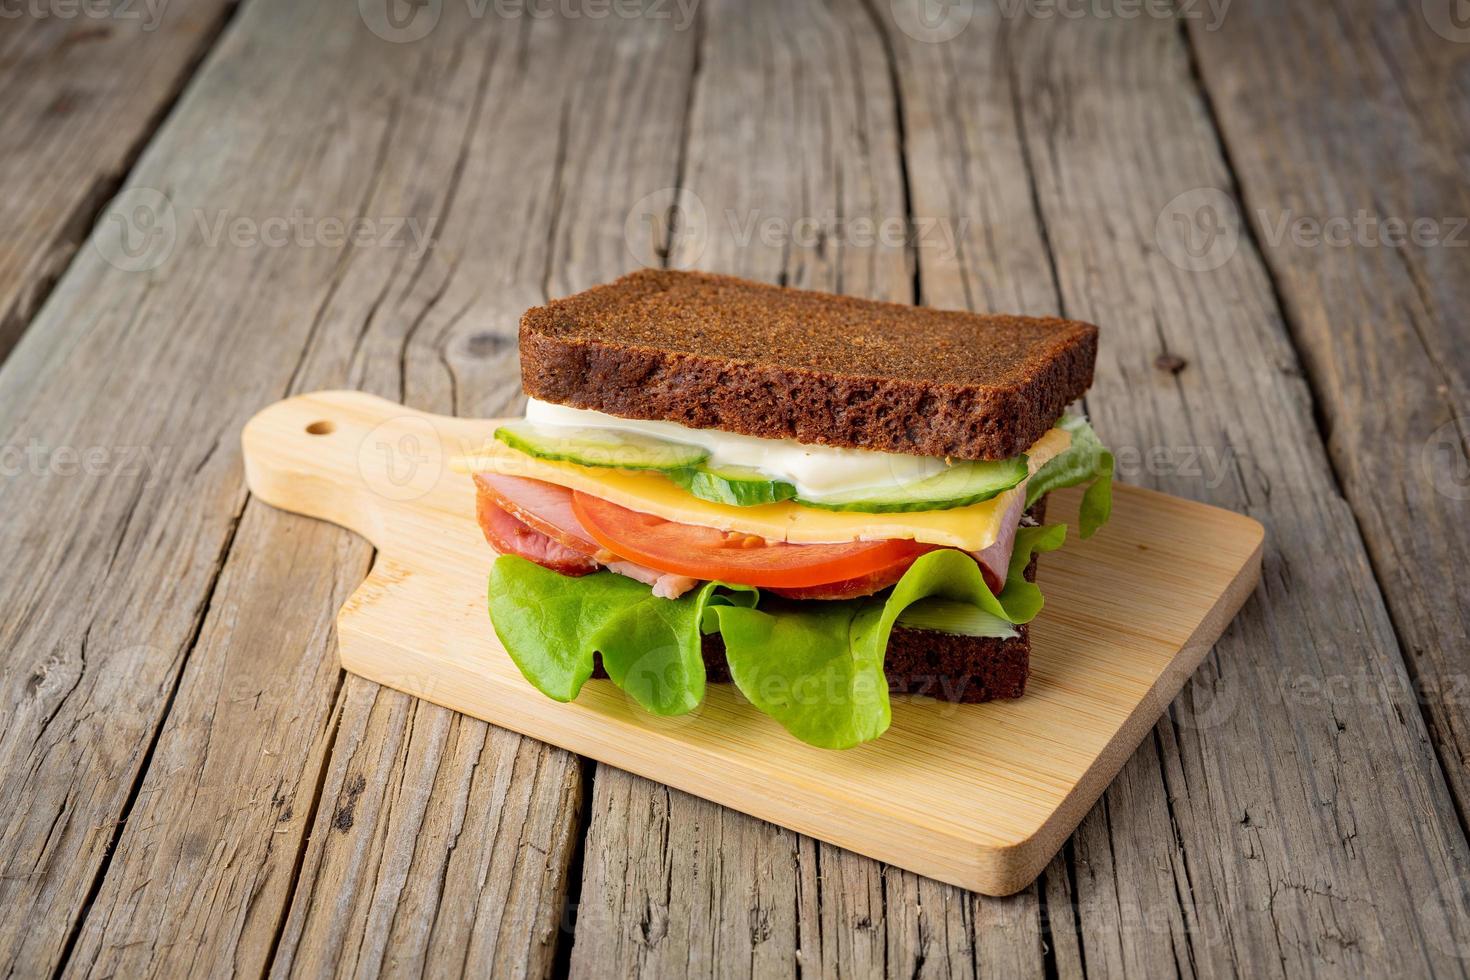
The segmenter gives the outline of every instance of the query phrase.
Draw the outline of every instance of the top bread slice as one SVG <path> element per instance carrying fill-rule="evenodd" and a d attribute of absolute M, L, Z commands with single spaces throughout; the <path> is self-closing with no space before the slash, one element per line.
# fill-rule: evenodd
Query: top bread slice
<path fill-rule="evenodd" d="M 536 399 L 638 419 L 662 420 L 768 438 L 790 438 L 802 443 L 961 459 L 1002 459 L 1024 452 L 1092 382 L 1098 328 L 1079 321 L 935 310 L 774 286 L 721 275 L 646 269 L 524 313 L 519 332 L 524 391 Z"/>

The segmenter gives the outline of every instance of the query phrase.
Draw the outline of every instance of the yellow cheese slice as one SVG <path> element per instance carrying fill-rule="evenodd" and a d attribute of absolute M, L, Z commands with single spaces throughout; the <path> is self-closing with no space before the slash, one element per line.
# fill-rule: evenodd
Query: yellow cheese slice
<path fill-rule="evenodd" d="M 489 472 L 535 479 L 591 494 L 635 511 L 678 522 L 758 535 L 767 539 L 795 543 L 844 543 L 856 540 L 910 539 L 924 543 L 977 551 L 995 542 L 1003 516 L 1017 497 L 1024 495 L 1024 484 L 984 502 L 946 510 L 880 514 L 828 511 L 788 502 L 742 507 L 701 500 L 656 473 L 590 467 L 537 459 L 492 439 L 479 451 L 451 460 L 451 468 L 464 473 Z M 1031 473 L 1071 445 L 1070 433 L 1054 427 L 1027 451 Z"/>

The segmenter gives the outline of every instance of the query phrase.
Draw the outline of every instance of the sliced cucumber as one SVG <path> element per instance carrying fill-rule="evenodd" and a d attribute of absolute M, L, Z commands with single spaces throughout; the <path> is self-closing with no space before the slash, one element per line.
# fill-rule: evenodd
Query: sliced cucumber
<path fill-rule="evenodd" d="M 1028 476 L 1027 456 L 1022 454 L 1006 460 L 994 461 L 963 461 L 950 466 L 940 473 L 922 480 L 887 488 L 861 490 L 815 498 L 801 497 L 797 502 L 806 506 L 827 510 L 883 513 L 943 510 L 982 502 L 1016 486 Z"/>
<path fill-rule="evenodd" d="M 663 439 L 627 430 L 541 424 L 521 420 L 499 427 L 494 434 L 498 440 L 519 451 L 543 460 L 568 462 L 584 466 L 661 472 L 694 496 L 717 503 L 738 506 L 754 506 L 794 499 L 803 505 L 826 510 L 877 513 L 908 512 L 949 509 L 984 501 L 1019 484 L 1029 474 L 1025 454 L 1002 461 L 969 461 L 957 463 L 928 478 L 894 486 L 816 497 L 799 497 L 793 484 L 748 467 L 708 465 L 710 453 L 703 447 Z"/>
<path fill-rule="evenodd" d="M 937 597 L 930 597 L 918 601 L 905 608 L 898 616 L 896 625 L 913 628 L 973 637 L 992 637 L 1006 639 L 1019 635 L 1012 624 L 971 604 Z"/>
<path fill-rule="evenodd" d="M 518 421 L 497 428 L 494 434 L 496 439 L 528 455 L 545 460 L 569 462 L 585 466 L 639 470 L 670 471 L 696 467 L 708 458 L 709 452 L 701 447 L 667 441 L 623 430 L 544 425 Z"/>
<path fill-rule="evenodd" d="M 709 501 L 737 506 L 752 506 L 775 503 L 796 497 L 796 488 L 790 483 L 772 479 L 758 470 L 741 467 L 712 467 L 708 465 L 667 472 L 667 477 L 693 495 Z"/>

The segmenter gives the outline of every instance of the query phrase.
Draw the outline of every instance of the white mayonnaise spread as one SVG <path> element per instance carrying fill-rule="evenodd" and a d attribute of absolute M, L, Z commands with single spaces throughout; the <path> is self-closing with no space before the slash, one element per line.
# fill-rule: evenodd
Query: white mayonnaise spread
<path fill-rule="evenodd" d="M 710 429 L 696 429 L 665 421 L 637 420 L 530 399 L 525 418 L 534 424 L 621 430 L 698 446 L 710 452 L 709 466 L 743 467 L 758 470 L 772 479 L 792 483 L 801 496 L 816 499 L 839 492 L 892 487 L 933 476 L 947 469 L 944 459 L 803 444 L 790 440 L 766 439 Z"/>

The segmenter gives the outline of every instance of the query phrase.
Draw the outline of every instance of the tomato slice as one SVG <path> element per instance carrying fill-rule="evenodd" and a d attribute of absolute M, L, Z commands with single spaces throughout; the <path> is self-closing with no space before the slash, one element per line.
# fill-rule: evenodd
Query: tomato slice
<path fill-rule="evenodd" d="M 866 575 L 813 586 L 799 587 L 769 587 L 771 593 L 791 599 L 843 600 L 868 596 L 897 583 L 912 563 L 912 558 L 887 568 L 881 569 Z"/>
<path fill-rule="evenodd" d="M 756 586 L 798 588 L 852 580 L 907 567 L 915 558 L 935 547 L 906 540 L 860 541 L 841 544 L 794 544 L 766 541 L 760 537 L 670 521 L 628 509 L 582 492 L 573 492 L 573 510 L 584 528 L 599 544 L 621 556 L 661 571 L 696 578 Z"/>

